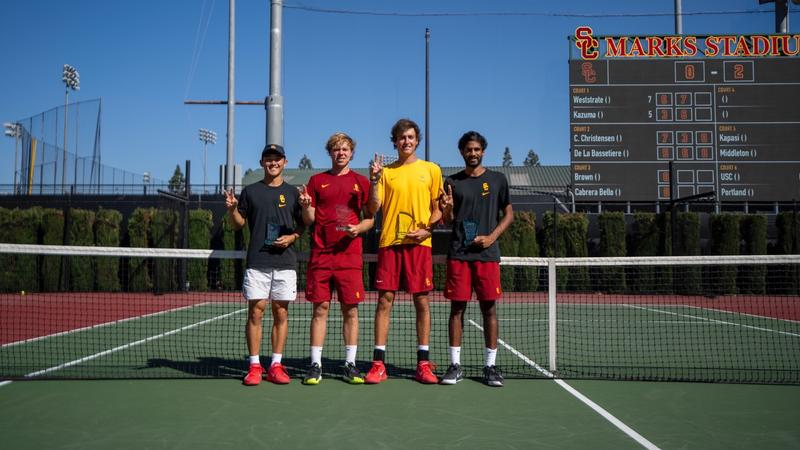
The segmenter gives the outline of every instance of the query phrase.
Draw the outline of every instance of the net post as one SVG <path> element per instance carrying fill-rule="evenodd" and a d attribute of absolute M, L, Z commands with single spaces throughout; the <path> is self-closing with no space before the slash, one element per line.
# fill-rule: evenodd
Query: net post
<path fill-rule="evenodd" d="M 549 333 L 548 337 L 549 371 L 554 374 L 557 370 L 556 361 L 556 258 L 548 258 L 548 327 Z"/>

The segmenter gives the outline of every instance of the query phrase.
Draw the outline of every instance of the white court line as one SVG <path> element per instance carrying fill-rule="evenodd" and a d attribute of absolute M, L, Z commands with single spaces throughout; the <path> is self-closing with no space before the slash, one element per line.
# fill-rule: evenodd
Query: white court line
<path fill-rule="evenodd" d="M 118 351 L 127 349 L 190 329 L 246 311 L 246 309 L 241 309 L 226 314 L 208 319 L 160 334 L 152 336 L 133 342 L 129 343 L 110 349 L 65 363 L 45 369 L 27 374 L 23 377 L 28 378 L 35 377 L 50 372 L 62 369 L 117 352 Z"/>
<path fill-rule="evenodd" d="M 660 450 L 657 446 L 645 438 L 600 406 L 561 379 L 556 379 L 553 374 L 539 365 L 528 357 L 498 338 L 498 342 L 513 354 L 518 357 L 564 389 L 569 393 L 592 409 L 645 448 L 652 450 Z M 483 331 L 483 328 L 471 319 L 468 320 L 470 324 Z"/>
<path fill-rule="evenodd" d="M 12 382 L 11 380 L 7 380 L 5 381 L 0 381 L 0 387 L 13 383 Z"/>
<path fill-rule="evenodd" d="M 151 317 L 167 313 L 175 312 L 209 304 L 208 302 L 198 304 L 185 306 L 168 310 L 161 311 L 144 315 L 134 316 L 128 318 L 91 325 L 75 329 L 68 330 L 47 335 L 12 342 L 0 345 L 0 348 L 4 348 L 38 341 L 46 339 L 70 334 L 92 329 L 104 327 L 111 325 L 117 325 L 128 321 Z"/>
<path fill-rule="evenodd" d="M 800 324 L 800 321 L 789 319 L 772 317 L 754 314 L 740 312 L 720 309 L 716 308 L 702 307 L 690 305 L 681 305 L 690 308 L 708 310 L 723 313 L 741 315 L 762 319 L 766 319 L 771 320 L 788 322 L 796 324 Z"/>
<path fill-rule="evenodd" d="M 761 331 L 786 335 L 797 337 L 800 337 L 800 334 L 771 329 L 769 328 L 758 327 L 731 322 L 690 315 L 688 314 L 683 314 L 652 308 L 643 307 L 635 305 L 624 304 L 624 306 L 654 312 L 688 318 L 706 321 L 714 323 L 734 326 Z M 679 306 L 685 306 L 684 304 Z"/>

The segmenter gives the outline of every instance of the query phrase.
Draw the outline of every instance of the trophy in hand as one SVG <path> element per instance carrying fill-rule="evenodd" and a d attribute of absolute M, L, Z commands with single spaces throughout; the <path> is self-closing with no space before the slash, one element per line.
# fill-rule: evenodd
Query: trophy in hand
<path fill-rule="evenodd" d="M 461 222 L 464 235 L 464 239 L 463 243 L 464 247 L 468 247 L 472 245 L 473 242 L 477 236 L 478 230 L 478 222 L 471 220 L 465 220 Z"/>
<path fill-rule="evenodd" d="M 397 217 L 396 238 L 397 241 L 403 241 L 410 230 L 411 232 L 414 227 L 415 221 L 413 216 L 409 213 L 404 212 L 400 212 Z"/>
<path fill-rule="evenodd" d="M 280 235 L 281 227 L 279 224 L 267 223 L 264 242 L 264 246 L 272 246 L 277 239 Z"/>
<path fill-rule="evenodd" d="M 335 215 L 336 213 L 336 221 L 335 230 L 338 232 L 346 232 L 351 222 L 351 218 L 352 212 L 347 205 L 337 205 Z"/>

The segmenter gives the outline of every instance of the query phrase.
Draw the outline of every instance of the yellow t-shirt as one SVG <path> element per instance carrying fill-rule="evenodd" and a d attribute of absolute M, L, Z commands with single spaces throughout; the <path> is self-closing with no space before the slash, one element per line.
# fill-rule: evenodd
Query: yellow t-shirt
<path fill-rule="evenodd" d="M 377 185 L 377 195 L 381 202 L 381 209 L 383 218 L 379 243 L 379 248 L 402 244 L 410 244 L 415 242 L 405 239 L 405 234 L 410 231 L 429 227 L 432 199 L 437 199 L 443 186 L 441 170 L 437 164 L 419 159 L 411 164 L 394 163 L 383 168 L 382 175 Z M 431 247 L 431 237 L 419 244 L 424 246 Z"/>

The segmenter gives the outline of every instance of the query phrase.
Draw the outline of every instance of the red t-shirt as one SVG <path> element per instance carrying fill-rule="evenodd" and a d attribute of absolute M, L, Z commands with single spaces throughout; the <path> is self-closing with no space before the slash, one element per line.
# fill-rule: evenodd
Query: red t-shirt
<path fill-rule="evenodd" d="M 312 236 L 312 250 L 319 251 L 329 251 L 345 254 L 362 254 L 361 237 L 350 238 L 342 228 L 348 225 L 359 224 L 362 210 L 368 199 L 369 187 L 369 180 L 351 169 L 347 174 L 338 176 L 333 175 L 329 172 L 318 173 L 312 176 L 307 185 L 307 190 L 312 200 L 312 205 L 315 209 L 315 219 Z"/>

